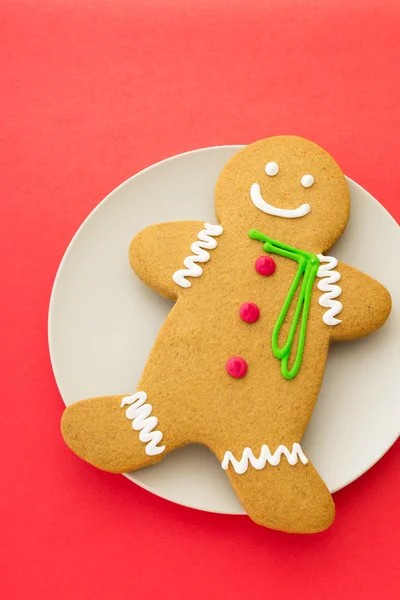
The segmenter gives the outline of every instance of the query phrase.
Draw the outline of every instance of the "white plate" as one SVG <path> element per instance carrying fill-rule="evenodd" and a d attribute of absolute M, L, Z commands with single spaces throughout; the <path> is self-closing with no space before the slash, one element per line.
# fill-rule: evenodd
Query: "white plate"
<path fill-rule="evenodd" d="M 146 226 L 158 222 L 190 219 L 214 222 L 213 188 L 224 163 L 243 146 L 225 146 L 202 149 L 172 157 L 138 173 L 116 189 L 100 203 L 81 226 L 68 248 L 58 270 L 51 297 L 49 315 L 49 347 L 54 374 L 61 394 L 66 405 L 88 397 L 117 394 L 134 391 L 156 336 L 172 304 L 145 287 L 131 270 L 128 260 L 128 247 L 133 236 Z M 400 420 L 398 396 L 399 319 L 400 288 L 398 262 L 400 254 L 400 238 L 397 224 L 372 196 L 349 178 L 352 205 L 351 218 L 345 233 L 331 253 L 376 278 L 391 291 L 394 307 L 390 320 L 383 329 L 362 340 L 334 345 L 331 349 L 321 393 L 302 444 L 306 452 L 332 492 L 344 487 L 362 474 L 381 458 L 398 437 Z M 217 512 L 241 514 L 243 510 L 216 459 L 206 448 L 193 445 L 174 452 L 157 465 L 126 475 L 133 481 L 159 496 L 190 507 Z"/>

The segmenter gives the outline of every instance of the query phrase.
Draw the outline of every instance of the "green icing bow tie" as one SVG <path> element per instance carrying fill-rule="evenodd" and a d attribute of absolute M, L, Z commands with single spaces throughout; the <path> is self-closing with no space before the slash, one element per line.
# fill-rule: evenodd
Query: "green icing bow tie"
<path fill-rule="evenodd" d="M 274 327 L 272 335 L 272 350 L 275 357 L 281 361 L 281 373 L 285 379 L 293 379 L 298 373 L 302 362 L 311 297 L 313 285 L 320 263 L 316 255 L 290 246 L 272 239 L 256 230 L 250 230 L 248 234 L 251 239 L 261 241 L 265 252 L 273 253 L 294 260 L 298 263 L 298 268 Z M 279 337 L 280 331 L 300 282 L 301 286 L 296 306 L 287 339 L 283 346 L 279 347 Z M 288 364 L 295 335 L 300 317 L 301 317 L 299 336 L 294 362 L 290 370 Z"/>

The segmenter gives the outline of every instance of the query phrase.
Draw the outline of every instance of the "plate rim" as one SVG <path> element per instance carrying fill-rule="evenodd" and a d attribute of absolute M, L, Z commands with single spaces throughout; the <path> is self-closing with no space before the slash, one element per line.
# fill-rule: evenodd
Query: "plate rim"
<path fill-rule="evenodd" d="M 50 361 L 56 385 L 61 398 L 65 406 L 65 402 L 58 384 L 57 371 L 51 332 L 51 326 L 57 289 L 64 265 L 71 249 L 87 223 L 98 210 L 123 188 L 128 185 L 136 178 L 154 169 L 160 165 L 167 163 L 184 156 L 206 152 L 210 150 L 229 149 L 240 151 L 247 144 L 223 144 L 225 145 L 207 146 L 186 151 L 167 157 L 151 164 L 130 176 L 114 188 L 89 212 L 77 229 L 67 245 L 57 269 L 52 286 L 49 300 L 47 322 L 47 342 Z M 245 515 L 244 509 L 240 512 L 205 508 L 198 506 L 191 506 L 170 498 L 158 491 L 148 484 L 136 479 L 132 473 L 122 473 L 127 479 L 149 492 L 157 496 L 175 504 L 202 511 L 216 514 Z M 331 495 L 351 484 L 362 476 L 379 462 L 399 438 L 398 434 L 374 461 L 356 476 L 350 478 L 341 486 L 331 490 Z M 353 179 L 345 175 L 346 180 L 368 195 L 393 223 L 398 226 L 396 219 L 391 214 L 372 194 Z"/>

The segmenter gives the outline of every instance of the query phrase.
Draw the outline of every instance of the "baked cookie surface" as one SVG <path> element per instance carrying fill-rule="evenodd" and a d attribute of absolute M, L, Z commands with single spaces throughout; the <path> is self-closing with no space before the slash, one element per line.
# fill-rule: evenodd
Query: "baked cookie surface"
<path fill-rule="evenodd" d="M 329 256 L 328 250 L 344 231 L 349 215 L 349 195 L 346 181 L 338 165 L 324 150 L 309 141 L 293 136 L 280 136 L 253 143 L 236 154 L 225 166 L 217 183 L 215 195 L 217 223 L 189 222 L 167 223 L 147 227 L 132 240 L 129 255 L 132 268 L 145 283 L 161 295 L 176 301 L 158 336 L 134 395 L 95 398 L 78 402 L 65 410 L 62 420 L 62 431 L 65 441 L 76 454 L 101 469 L 116 472 L 132 471 L 154 463 L 176 448 L 195 441 L 207 445 L 219 459 L 248 515 L 258 524 L 289 532 L 309 533 L 324 530 L 334 519 L 334 503 L 325 485 L 300 447 L 321 384 L 330 341 L 361 338 L 382 325 L 389 315 L 391 304 L 389 293 L 375 280 Z"/>

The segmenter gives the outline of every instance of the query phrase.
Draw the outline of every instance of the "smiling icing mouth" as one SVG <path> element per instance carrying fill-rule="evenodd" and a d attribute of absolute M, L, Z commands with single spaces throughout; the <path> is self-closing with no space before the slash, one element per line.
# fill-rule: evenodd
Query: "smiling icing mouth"
<path fill-rule="evenodd" d="M 295 218 L 302 217 L 308 214 L 311 208 L 309 204 L 303 204 L 295 209 L 288 209 L 278 208 L 271 205 L 266 202 L 262 197 L 260 187 L 258 183 L 253 183 L 250 189 L 250 196 L 253 203 L 256 207 L 265 213 L 274 216 L 289 218 Z"/>

